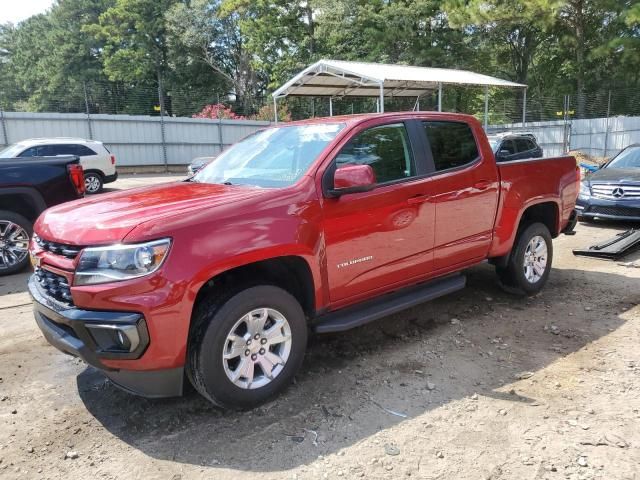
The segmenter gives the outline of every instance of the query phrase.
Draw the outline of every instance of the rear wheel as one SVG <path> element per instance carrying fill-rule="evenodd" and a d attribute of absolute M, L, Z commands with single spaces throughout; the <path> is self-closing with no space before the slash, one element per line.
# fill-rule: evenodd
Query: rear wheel
<path fill-rule="evenodd" d="M 547 227 L 541 223 L 534 223 L 519 232 L 518 236 L 506 267 L 496 269 L 502 285 L 506 290 L 512 293 L 531 295 L 538 293 L 546 283 L 552 266 L 553 248 L 551 235 Z"/>
<path fill-rule="evenodd" d="M 290 382 L 302 364 L 307 340 L 307 328 L 304 314 L 300 305 L 295 298 L 283 289 L 273 286 L 262 285 L 241 290 L 234 294 L 216 296 L 202 302 L 196 309 L 193 320 L 195 322 L 190 341 L 187 366 L 187 374 L 193 385 L 200 393 L 214 403 L 227 408 L 242 409 L 255 407 L 283 390 Z"/>
<path fill-rule="evenodd" d="M 84 174 L 85 184 L 85 191 L 89 194 L 95 194 L 101 192 L 103 187 L 103 178 L 99 173 L 95 172 L 87 172 Z"/>
<path fill-rule="evenodd" d="M 22 270 L 27 267 L 29 262 L 28 253 L 29 242 L 32 234 L 32 224 L 23 216 L 13 212 L 7 211 L 0 211 L 0 275 L 8 275 Z"/>

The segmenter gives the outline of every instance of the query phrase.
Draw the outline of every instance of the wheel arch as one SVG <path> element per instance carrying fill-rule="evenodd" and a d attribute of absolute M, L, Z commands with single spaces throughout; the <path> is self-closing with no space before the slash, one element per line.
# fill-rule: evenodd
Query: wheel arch
<path fill-rule="evenodd" d="M 558 202 L 554 200 L 543 200 L 538 202 L 530 204 L 525 208 L 521 212 L 514 224 L 513 231 L 509 244 L 508 251 L 504 254 L 492 257 L 489 259 L 491 263 L 499 267 L 504 267 L 508 263 L 510 256 L 519 234 L 530 225 L 534 223 L 542 223 L 548 228 L 552 238 L 556 238 L 560 232 L 560 208 Z"/>
<path fill-rule="evenodd" d="M 46 204 L 39 192 L 33 189 L 25 187 L 16 187 L 14 188 L 3 188 L 0 192 L 0 210 L 7 210 L 21 215 L 33 223 L 37 218 L 46 208 Z"/>
<path fill-rule="evenodd" d="M 245 263 L 224 270 L 216 273 L 203 283 L 198 289 L 193 303 L 192 318 L 197 304 L 208 295 L 220 291 L 231 289 L 235 286 L 263 284 L 277 286 L 290 293 L 300 304 L 307 318 L 315 317 L 316 307 L 316 296 L 314 276 L 311 267 L 306 259 L 299 255 L 282 255 Z"/>

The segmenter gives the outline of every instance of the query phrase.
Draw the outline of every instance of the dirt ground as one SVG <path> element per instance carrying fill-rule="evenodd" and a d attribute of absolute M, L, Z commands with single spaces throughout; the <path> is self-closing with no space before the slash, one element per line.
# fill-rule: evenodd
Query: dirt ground
<path fill-rule="evenodd" d="M 640 479 L 640 268 L 615 262 L 573 257 L 570 249 L 609 237 L 626 226 L 579 224 L 577 236 L 556 239 L 554 266 L 547 289 L 534 298 L 520 299 L 501 292 L 489 264 L 469 269 L 467 289 L 347 333 L 312 338 L 302 372 L 284 395 L 251 413 L 220 412 L 194 393 L 178 399 L 147 400 L 121 392 L 95 370 L 49 346 L 36 327 L 25 288 L 28 273 L 0 279 L 0 478 L 16 479 L 63 478 L 130 479 L 326 479 L 345 478 L 388 479 Z M 117 182 L 115 189 L 158 180 L 142 176 Z M 640 267 L 640 252 L 624 259 Z"/>

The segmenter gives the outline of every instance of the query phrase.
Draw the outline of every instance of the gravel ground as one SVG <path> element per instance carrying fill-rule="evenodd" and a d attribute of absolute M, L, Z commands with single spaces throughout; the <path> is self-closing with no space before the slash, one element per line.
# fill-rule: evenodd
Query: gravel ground
<path fill-rule="evenodd" d="M 370 479 L 640 479 L 640 267 L 572 256 L 570 248 L 610 237 L 621 225 L 579 225 L 577 236 L 556 239 L 554 268 L 547 288 L 535 298 L 517 299 L 498 289 L 492 267 L 484 264 L 469 270 L 467 289 L 347 333 L 312 338 L 303 369 L 286 393 L 265 406 L 247 413 L 221 412 L 193 393 L 179 399 L 147 400 L 123 393 L 92 368 L 49 347 L 35 325 L 25 288 L 27 273 L 0 278 L 0 478 L 201 479 L 365 478 Z M 116 189 L 158 181 L 145 175 L 117 181 Z M 640 253 L 624 259 L 640 266 Z"/>

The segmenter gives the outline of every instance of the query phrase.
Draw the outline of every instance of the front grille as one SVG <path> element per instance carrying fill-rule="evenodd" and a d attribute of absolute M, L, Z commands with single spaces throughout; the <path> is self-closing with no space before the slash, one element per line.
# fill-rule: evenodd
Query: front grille
<path fill-rule="evenodd" d="M 59 255 L 63 256 L 70 259 L 74 259 L 78 255 L 82 249 L 82 247 L 74 246 L 46 240 L 34 234 L 34 240 L 38 245 L 41 248 L 46 251 Z"/>
<path fill-rule="evenodd" d="M 588 213 L 596 215 L 600 214 L 603 215 L 607 215 L 623 217 L 640 217 L 640 208 L 622 207 L 593 206 L 589 209 Z"/>
<path fill-rule="evenodd" d="M 48 270 L 36 266 L 35 271 L 35 276 L 36 280 L 43 291 L 47 296 L 59 302 L 69 306 L 73 306 L 73 302 L 69 284 L 65 277 L 54 273 Z"/>
<path fill-rule="evenodd" d="M 640 186 L 636 185 L 616 184 L 592 184 L 591 187 L 592 194 L 596 197 L 616 200 L 635 199 L 640 199 Z"/>

